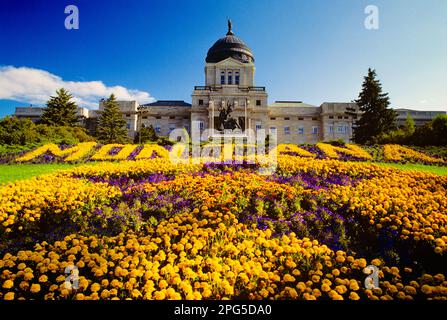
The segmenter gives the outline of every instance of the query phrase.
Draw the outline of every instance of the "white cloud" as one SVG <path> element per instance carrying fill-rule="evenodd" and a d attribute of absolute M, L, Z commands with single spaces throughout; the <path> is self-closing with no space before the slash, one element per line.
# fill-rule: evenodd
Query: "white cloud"
<path fill-rule="evenodd" d="M 107 86 L 101 81 L 67 81 L 58 76 L 43 70 L 25 67 L 4 66 L 0 66 L 0 99 L 14 100 L 34 104 L 45 104 L 51 95 L 54 95 L 56 90 L 62 87 L 68 90 L 73 96 L 78 105 L 91 108 L 97 108 L 99 99 L 109 97 L 113 92 L 118 100 L 136 100 L 141 104 L 156 101 L 148 92 L 131 89 L 126 88 L 122 86 Z"/>

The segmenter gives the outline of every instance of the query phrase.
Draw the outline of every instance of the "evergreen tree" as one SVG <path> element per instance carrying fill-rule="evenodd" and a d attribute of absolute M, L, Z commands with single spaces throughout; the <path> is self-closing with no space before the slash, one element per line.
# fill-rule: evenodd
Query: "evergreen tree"
<path fill-rule="evenodd" d="M 56 91 L 56 96 L 51 96 L 47 103 L 47 106 L 44 110 L 40 123 L 55 126 L 78 126 L 77 113 L 77 106 L 75 102 L 70 100 L 74 97 L 70 93 L 63 88 Z"/>
<path fill-rule="evenodd" d="M 123 143 L 127 141 L 128 132 L 126 128 L 126 121 L 123 117 L 115 98 L 114 94 L 110 94 L 112 95 L 104 102 L 104 110 L 100 111 L 100 115 L 97 132 L 97 136 L 99 140 L 103 143 Z"/>
<path fill-rule="evenodd" d="M 356 102 L 362 112 L 360 119 L 356 122 L 356 126 L 354 130 L 354 141 L 361 144 L 373 142 L 380 135 L 388 133 L 396 128 L 395 121 L 396 115 L 395 111 L 389 108 L 389 100 L 388 93 L 382 93 L 382 87 L 380 83 L 376 78 L 376 71 L 369 68 L 368 73 L 363 82 L 362 89 Z"/>
<path fill-rule="evenodd" d="M 158 140 L 158 137 L 152 125 L 148 126 L 150 127 L 142 127 L 135 137 L 134 142 L 135 143 L 139 143 L 154 142 Z"/>

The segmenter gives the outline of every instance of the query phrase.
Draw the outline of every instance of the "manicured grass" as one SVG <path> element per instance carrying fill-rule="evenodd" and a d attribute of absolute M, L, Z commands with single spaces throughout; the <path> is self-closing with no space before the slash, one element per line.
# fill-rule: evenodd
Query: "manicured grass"
<path fill-rule="evenodd" d="M 14 165 L 0 165 L 0 184 L 26 179 L 59 170 L 68 169 L 85 164 L 13 164 Z M 407 164 L 385 163 L 374 163 L 380 166 L 397 168 L 403 170 L 414 170 L 434 173 L 440 175 L 447 175 L 447 167 L 442 167 L 418 164 Z M 86 164 L 91 165 L 98 165 L 102 162 L 91 162 Z"/>
<path fill-rule="evenodd" d="M 53 172 L 53 171 L 73 168 L 85 164 L 14 164 L 12 165 L 0 165 L 0 184 L 4 184 L 10 182 L 27 179 L 31 177 Z M 95 165 L 99 164 L 99 162 L 91 162 L 90 165 Z"/>
<path fill-rule="evenodd" d="M 413 170 L 427 172 L 434 173 L 440 175 L 447 175 L 447 168 L 446 166 L 442 167 L 432 165 L 414 164 L 408 164 L 388 163 L 375 163 L 375 164 L 386 167 L 391 167 L 403 170 Z"/>

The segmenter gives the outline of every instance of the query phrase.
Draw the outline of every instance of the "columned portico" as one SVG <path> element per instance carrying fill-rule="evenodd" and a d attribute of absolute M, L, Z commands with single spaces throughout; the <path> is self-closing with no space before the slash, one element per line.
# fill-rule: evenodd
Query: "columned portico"
<path fill-rule="evenodd" d="M 208 129 L 216 135 L 232 132 L 237 136 L 245 136 L 248 129 L 256 130 L 267 127 L 268 114 L 267 105 L 268 96 L 265 87 L 254 87 L 254 57 L 251 51 L 242 40 L 233 34 L 231 22 L 229 22 L 229 28 L 226 36 L 218 40 L 209 50 L 206 58 L 205 71 L 205 86 L 196 86 L 192 94 L 191 121 L 198 121 L 204 129 Z"/>

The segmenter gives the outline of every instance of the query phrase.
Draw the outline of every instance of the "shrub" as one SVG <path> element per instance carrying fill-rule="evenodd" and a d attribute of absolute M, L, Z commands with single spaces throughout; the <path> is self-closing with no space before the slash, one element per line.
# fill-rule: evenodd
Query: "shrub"
<path fill-rule="evenodd" d="M 0 120 L 0 154 L 29 150 L 43 145 L 48 143 L 73 145 L 82 142 L 94 141 L 94 138 L 88 135 L 85 129 L 81 127 L 55 126 L 50 126 L 43 124 L 36 124 L 28 119 L 21 119 L 14 117 L 7 117 Z"/>

